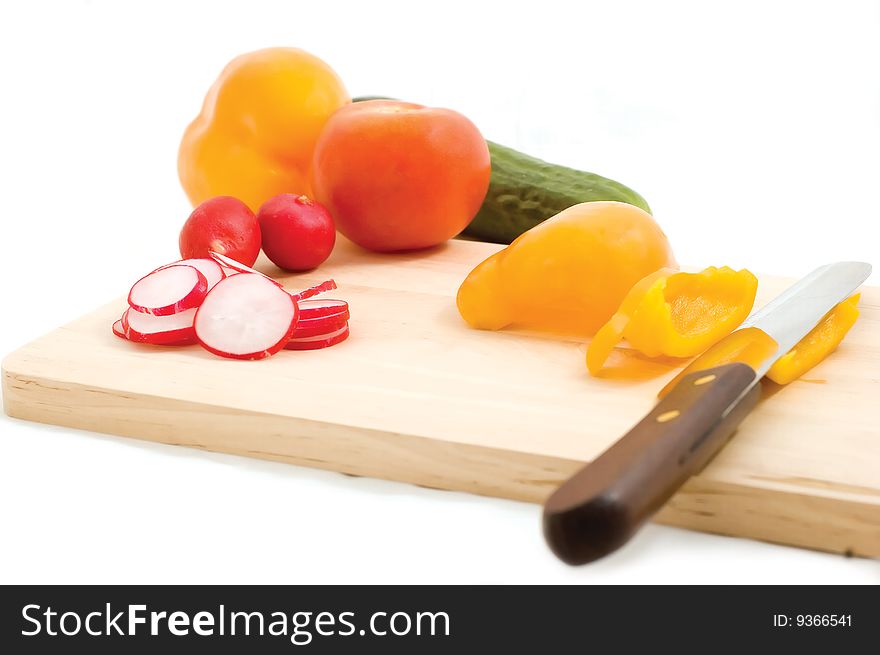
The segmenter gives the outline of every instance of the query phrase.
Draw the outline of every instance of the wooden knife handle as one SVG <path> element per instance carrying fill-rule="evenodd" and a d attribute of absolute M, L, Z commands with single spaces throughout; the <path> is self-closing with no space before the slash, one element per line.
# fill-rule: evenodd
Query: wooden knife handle
<path fill-rule="evenodd" d="M 689 477 L 699 472 L 723 446 L 760 397 L 760 383 L 745 392 L 755 379 L 756 373 L 750 366 L 740 363 L 732 363 L 690 374 L 683 378 L 654 409 L 618 441 L 562 485 L 545 503 L 543 521 L 545 538 L 555 554 L 568 564 L 583 564 L 607 555 L 625 543 L 681 486 Z"/>

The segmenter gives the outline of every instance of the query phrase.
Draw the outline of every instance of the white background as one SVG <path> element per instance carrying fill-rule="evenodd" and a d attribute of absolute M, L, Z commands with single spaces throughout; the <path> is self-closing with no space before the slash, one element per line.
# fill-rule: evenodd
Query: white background
<path fill-rule="evenodd" d="M 150 2 L 4 2 L 0 11 L 0 299 L 0 355 L 120 295 L 139 274 L 176 257 L 177 231 L 190 210 L 175 175 L 178 139 L 222 66 L 238 53 L 271 45 L 295 45 L 320 55 L 340 73 L 352 94 L 384 94 L 458 109 L 473 119 L 487 137 L 551 160 L 618 178 L 647 197 L 683 264 L 745 266 L 764 273 L 799 275 L 826 261 L 843 258 L 880 262 L 880 67 L 880 9 L 877 2 L 503 2 Z M 651 525 L 624 551 L 587 568 L 573 569 L 555 562 L 541 543 L 538 506 L 463 495 L 23 423 L 0 418 L 0 582 L 695 582 L 880 582 L 880 564 Z"/>

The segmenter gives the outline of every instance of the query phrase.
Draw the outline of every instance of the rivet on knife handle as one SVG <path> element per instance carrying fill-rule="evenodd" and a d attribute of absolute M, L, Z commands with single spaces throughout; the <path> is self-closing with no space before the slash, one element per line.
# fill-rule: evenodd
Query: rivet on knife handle
<path fill-rule="evenodd" d="M 544 533 L 549 546 L 560 559 L 571 564 L 583 564 L 605 556 L 623 545 L 679 488 L 689 477 L 699 472 L 722 447 L 748 412 L 754 407 L 760 395 L 760 384 L 755 383 L 756 372 L 748 364 L 732 363 L 688 375 L 643 419 L 624 436 L 560 487 L 547 501 L 544 508 Z"/>

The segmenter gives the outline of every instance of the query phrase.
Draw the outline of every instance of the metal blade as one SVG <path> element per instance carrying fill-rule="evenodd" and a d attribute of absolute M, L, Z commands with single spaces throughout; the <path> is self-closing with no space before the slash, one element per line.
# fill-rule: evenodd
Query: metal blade
<path fill-rule="evenodd" d="M 871 274 L 872 268 L 870 264 L 862 262 L 836 262 L 819 268 L 797 282 L 753 314 L 739 328 L 755 327 L 761 329 L 778 343 L 777 351 L 756 368 L 757 378 L 761 378 L 778 358 L 785 354 L 813 329 L 826 313 L 856 290 Z"/>

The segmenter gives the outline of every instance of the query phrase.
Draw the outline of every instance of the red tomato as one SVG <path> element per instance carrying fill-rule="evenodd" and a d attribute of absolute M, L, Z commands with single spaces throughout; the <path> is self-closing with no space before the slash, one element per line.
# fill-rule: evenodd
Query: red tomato
<path fill-rule="evenodd" d="M 280 268 L 292 271 L 303 271 L 316 268 L 328 258 L 335 244 L 336 233 L 333 219 L 325 207 L 304 195 L 282 194 L 272 198 L 263 204 L 257 215 L 261 229 L 263 250 L 268 258 Z"/>
<path fill-rule="evenodd" d="M 488 188 L 490 173 L 490 157 L 486 142 L 474 124 L 455 111 L 396 101 L 374 100 L 346 105 L 331 116 L 319 138 L 313 158 L 312 174 L 313 190 L 318 200 L 328 208 L 340 232 L 362 247 L 377 251 L 394 251 L 424 248 L 441 243 L 462 231 L 479 210 Z"/>
<path fill-rule="evenodd" d="M 201 203 L 190 215 L 182 228 L 179 239 L 180 254 L 183 259 L 209 257 L 209 251 L 214 251 L 231 258 L 249 267 L 255 263 L 261 249 L 261 236 L 259 222 L 251 210 L 240 200 L 227 196 L 218 196 Z"/>

